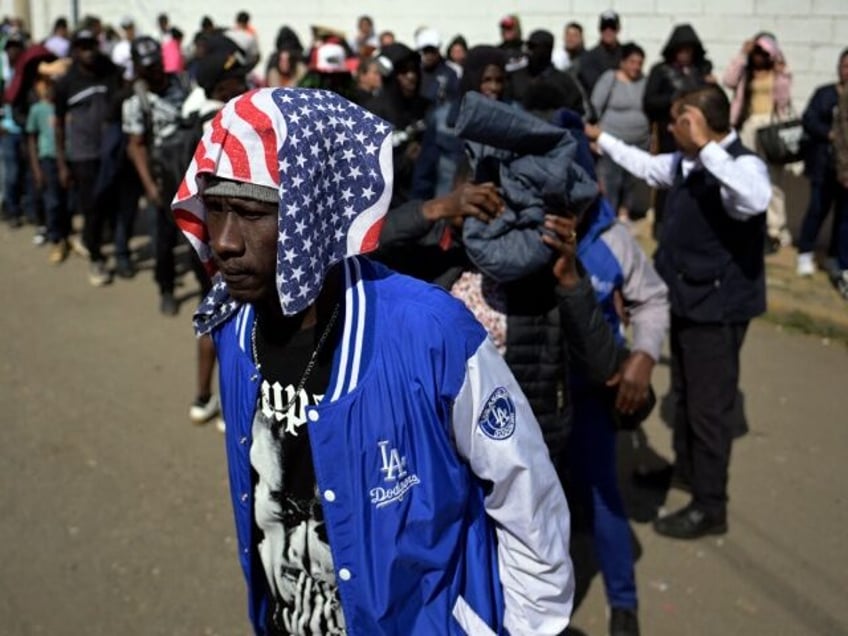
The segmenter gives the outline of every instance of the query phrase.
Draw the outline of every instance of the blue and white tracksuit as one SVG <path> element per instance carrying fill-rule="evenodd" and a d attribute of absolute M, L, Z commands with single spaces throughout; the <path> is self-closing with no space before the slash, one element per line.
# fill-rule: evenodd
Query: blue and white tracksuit
<path fill-rule="evenodd" d="M 573 388 L 574 414 L 574 427 L 569 443 L 569 458 L 576 492 L 589 503 L 592 517 L 595 552 L 604 581 L 609 605 L 618 608 L 634 608 L 638 605 L 630 530 L 617 482 L 616 439 L 609 401 L 575 377 Z M 620 290 L 630 311 L 634 332 L 633 349 L 645 351 L 656 361 L 669 324 L 667 288 L 626 227 L 616 222 L 615 212 L 603 198 L 593 218 L 586 219 L 590 226 L 578 244 L 578 256 L 591 280 L 599 304 L 619 343 L 625 345 L 623 328 L 614 304 L 614 291 Z"/>
<path fill-rule="evenodd" d="M 569 622 L 574 581 L 568 552 L 569 512 L 535 418 L 511 373 L 481 327 L 461 304 L 439 289 L 395 273 L 360 256 L 345 260 L 344 330 L 334 355 L 330 385 L 321 404 L 307 409 L 309 439 L 348 634 L 559 634 Z M 269 591 L 255 543 L 250 457 L 251 430 L 261 379 L 250 354 L 250 335 L 255 314 L 246 305 L 213 332 L 220 363 L 220 380 L 230 481 L 241 563 L 248 584 L 249 612 L 256 632 L 262 635 Z"/>

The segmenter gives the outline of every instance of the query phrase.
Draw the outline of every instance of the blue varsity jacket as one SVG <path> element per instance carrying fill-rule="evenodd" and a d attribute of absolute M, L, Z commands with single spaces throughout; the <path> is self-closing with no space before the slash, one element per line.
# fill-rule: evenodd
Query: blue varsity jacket
<path fill-rule="evenodd" d="M 395 273 L 361 256 L 345 260 L 344 330 L 334 356 L 330 386 L 321 404 L 307 409 L 309 440 L 348 634 L 558 634 L 566 627 L 571 611 L 573 579 L 568 550 L 570 514 L 535 419 L 519 387 L 482 329 L 463 305 L 439 289 Z M 262 635 L 269 591 L 253 534 L 253 488 L 250 459 L 251 431 L 261 380 L 249 350 L 254 310 L 247 304 L 213 332 L 220 364 L 220 390 L 226 427 L 226 448 L 240 559 L 247 584 L 249 612 L 256 633 Z"/>

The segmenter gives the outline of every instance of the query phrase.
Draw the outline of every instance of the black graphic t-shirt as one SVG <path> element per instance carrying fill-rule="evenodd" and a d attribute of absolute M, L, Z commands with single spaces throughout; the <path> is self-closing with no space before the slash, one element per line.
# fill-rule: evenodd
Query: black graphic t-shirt
<path fill-rule="evenodd" d="M 345 634 L 344 619 L 338 598 L 332 559 L 317 490 L 307 427 L 306 406 L 319 403 L 328 387 L 331 371 L 332 337 L 326 343 L 300 394 L 295 397 L 295 390 L 308 364 L 319 337 L 314 328 L 296 331 L 287 342 L 275 342 L 264 337 L 260 326 L 256 333 L 256 345 L 263 379 L 252 430 L 251 462 L 257 478 L 255 489 L 255 520 L 261 534 L 258 549 L 270 588 L 277 601 L 269 621 L 269 632 L 299 635 Z"/>

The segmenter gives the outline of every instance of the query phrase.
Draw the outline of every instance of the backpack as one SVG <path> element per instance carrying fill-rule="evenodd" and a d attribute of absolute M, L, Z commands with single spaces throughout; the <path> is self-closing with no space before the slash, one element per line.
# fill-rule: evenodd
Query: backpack
<path fill-rule="evenodd" d="M 153 143 L 152 110 L 143 82 L 135 82 L 134 91 L 140 100 L 145 120 L 145 143 L 147 147 L 152 175 L 159 186 L 163 201 L 170 201 L 176 193 L 188 167 L 194 156 L 197 146 L 203 135 L 204 124 L 218 113 L 212 112 L 202 116 L 196 110 L 187 116 L 178 116 L 175 130 L 158 144 Z"/>

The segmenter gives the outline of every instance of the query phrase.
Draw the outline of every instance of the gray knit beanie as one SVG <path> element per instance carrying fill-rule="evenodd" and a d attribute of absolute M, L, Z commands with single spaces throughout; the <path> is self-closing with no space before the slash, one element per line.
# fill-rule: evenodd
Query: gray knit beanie
<path fill-rule="evenodd" d="M 278 189 L 251 183 L 219 178 L 209 173 L 204 173 L 200 185 L 200 193 L 204 196 L 209 195 L 253 200 L 266 203 L 279 204 L 280 197 Z"/>

